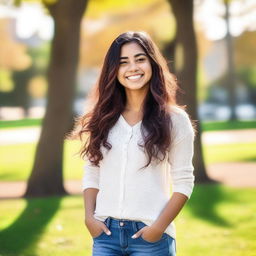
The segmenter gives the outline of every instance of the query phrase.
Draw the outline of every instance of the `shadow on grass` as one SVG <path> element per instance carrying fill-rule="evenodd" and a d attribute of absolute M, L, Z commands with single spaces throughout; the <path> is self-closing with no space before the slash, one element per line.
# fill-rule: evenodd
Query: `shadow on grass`
<path fill-rule="evenodd" d="M 243 159 L 243 162 L 254 162 L 256 165 L 256 156 L 254 157 L 248 157 Z"/>
<path fill-rule="evenodd" d="M 29 255 L 33 255 L 41 236 L 51 219 L 53 218 L 60 206 L 61 201 L 63 197 L 49 197 L 51 198 L 29 199 L 23 199 L 27 201 L 27 206 L 16 220 L 8 227 L 0 232 L 0 255 L 11 256 L 22 255 L 24 251 L 29 250 Z"/>
<path fill-rule="evenodd" d="M 212 184 L 197 184 L 194 188 L 193 193 L 187 204 L 188 210 L 196 217 L 207 221 L 219 226 L 224 226 L 229 227 L 232 225 L 217 212 L 217 207 L 220 202 L 233 200 L 235 198 L 225 192 L 222 185 Z"/>

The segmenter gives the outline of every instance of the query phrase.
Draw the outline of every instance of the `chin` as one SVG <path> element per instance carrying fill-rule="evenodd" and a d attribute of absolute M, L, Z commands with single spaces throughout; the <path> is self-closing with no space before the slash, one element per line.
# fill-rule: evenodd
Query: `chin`
<path fill-rule="evenodd" d="M 125 88 L 132 90 L 141 90 L 145 88 L 147 86 L 145 85 L 141 86 L 128 86 Z"/>

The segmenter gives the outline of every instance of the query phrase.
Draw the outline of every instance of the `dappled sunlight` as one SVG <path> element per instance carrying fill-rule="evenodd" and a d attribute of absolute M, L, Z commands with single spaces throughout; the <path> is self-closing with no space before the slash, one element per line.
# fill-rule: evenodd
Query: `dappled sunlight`
<path fill-rule="evenodd" d="M 35 199 L 30 199 L 26 200 L 27 204 L 25 208 L 16 219 L 16 220 L 7 227 L 0 231 L 1 253 L 5 253 L 19 255 L 23 252 L 29 248 L 31 252 L 35 250 L 38 242 L 43 234 L 48 222 L 52 219 L 58 210 L 62 199 L 61 197 L 51 197 L 53 198 Z"/>
<path fill-rule="evenodd" d="M 195 217 L 200 219 L 205 220 L 219 226 L 225 226 L 229 227 L 231 224 L 228 219 L 224 218 L 218 210 L 218 205 L 224 201 L 227 202 L 234 200 L 235 196 L 236 195 L 232 196 L 224 192 L 222 185 L 200 185 L 195 186 L 192 196 L 188 202 L 187 206 L 189 210 L 193 215 Z"/>

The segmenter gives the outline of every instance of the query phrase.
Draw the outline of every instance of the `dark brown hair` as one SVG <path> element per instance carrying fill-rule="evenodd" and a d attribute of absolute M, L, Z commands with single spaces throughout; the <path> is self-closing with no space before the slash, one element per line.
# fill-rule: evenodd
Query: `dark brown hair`
<path fill-rule="evenodd" d="M 93 96 L 95 102 L 91 111 L 82 116 L 77 119 L 74 131 L 73 136 L 78 135 L 82 142 L 84 134 L 86 139 L 79 154 L 83 157 L 87 156 L 94 165 L 99 166 L 99 162 L 103 159 L 103 155 L 100 149 L 102 145 L 110 151 L 112 146 L 107 140 L 109 131 L 113 127 L 124 110 L 126 103 L 126 96 L 124 88 L 119 82 L 117 78 L 117 74 L 119 67 L 121 49 L 124 44 L 134 42 L 141 46 L 149 58 L 152 68 L 152 76 L 149 82 L 149 89 L 144 101 L 143 106 L 142 133 L 144 141 L 144 145 L 139 145 L 146 150 L 148 161 L 144 167 L 148 166 L 151 162 L 153 158 L 161 161 L 165 158 L 171 142 L 171 135 L 170 130 L 172 126 L 170 115 L 170 105 L 176 105 L 176 92 L 178 88 L 175 76 L 170 73 L 166 62 L 159 50 L 150 37 L 144 32 L 127 32 L 118 36 L 112 43 L 105 57 L 100 76 L 95 88 Z"/>

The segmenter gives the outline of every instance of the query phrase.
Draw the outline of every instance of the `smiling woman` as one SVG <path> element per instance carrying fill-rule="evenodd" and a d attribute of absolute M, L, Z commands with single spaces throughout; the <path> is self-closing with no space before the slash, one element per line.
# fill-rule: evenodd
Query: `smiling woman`
<path fill-rule="evenodd" d="M 146 93 L 149 87 L 149 81 L 152 75 L 152 70 L 150 62 L 142 47 L 135 42 L 131 42 L 124 45 L 121 50 L 120 63 L 120 67 L 118 71 L 117 77 L 119 81 L 125 88 L 127 94 L 131 90 L 142 90 Z"/>
<path fill-rule="evenodd" d="M 96 100 L 92 110 L 77 120 L 78 134 L 81 139 L 85 135 L 86 140 L 81 150 L 81 154 L 86 160 L 83 182 L 85 209 L 85 223 L 93 239 L 93 256 L 111 255 L 156 256 L 176 256 L 174 219 L 180 211 L 192 192 L 194 179 L 192 162 L 193 150 L 194 130 L 189 117 L 182 107 L 177 105 L 175 97 L 177 88 L 177 83 L 168 69 L 166 62 L 151 38 L 145 32 L 126 32 L 115 39 L 107 52 L 99 80 L 95 90 Z M 173 194 L 170 199 L 170 190 L 171 182 Z"/>

